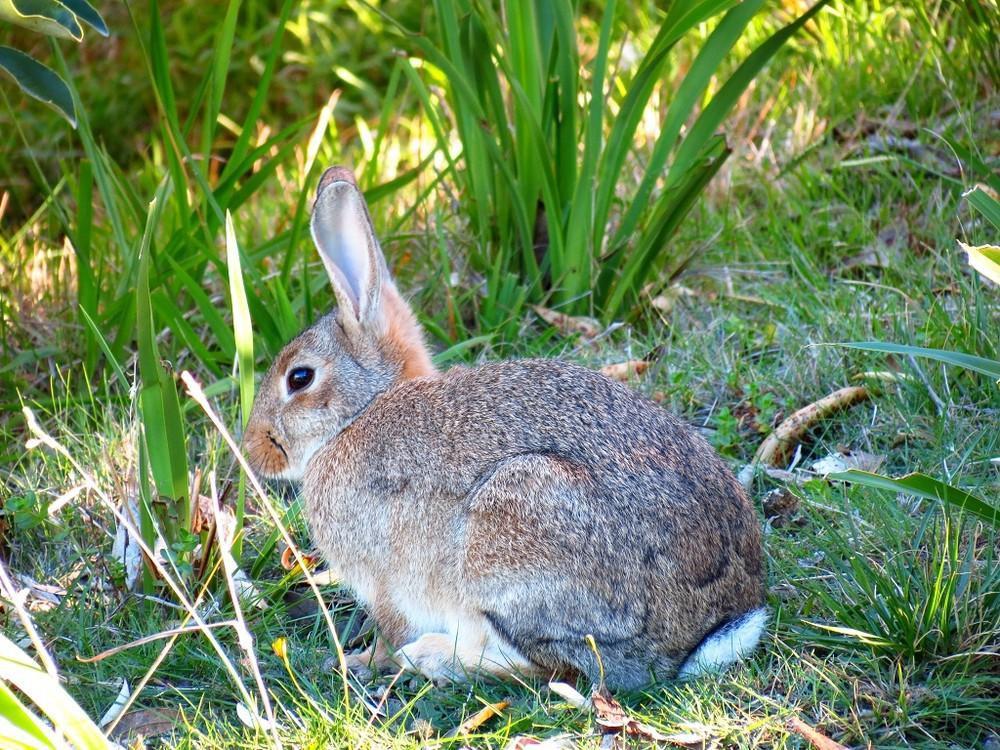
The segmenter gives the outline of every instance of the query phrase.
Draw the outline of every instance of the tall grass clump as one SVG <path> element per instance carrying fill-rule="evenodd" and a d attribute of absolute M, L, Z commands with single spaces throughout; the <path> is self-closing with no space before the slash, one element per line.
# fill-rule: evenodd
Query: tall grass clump
<path fill-rule="evenodd" d="M 718 80 L 747 26 L 761 11 L 763 0 L 672 3 L 656 27 L 651 42 L 631 66 L 621 52 L 627 36 L 617 23 L 618 4 L 613 0 L 603 7 L 593 56 L 584 53 L 592 41 L 580 29 L 579 7 L 571 0 L 508 0 L 499 7 L 475 0 L 435 0 L 437 34 L 431 37 L 402 31 L 414 57 L 404 69 L 421 94 L 428 117 L 460 189 L 474 239 L 472 266 L 486 278 L 486 291 L 477 314 L 484 329 L 515 331 L 519 311 L 526 302 L 553 304 L 566 313 L 596 313 L 607 320 L 628 314 L 644 288 L 678 273 L 691 258 L 669 246 L 679 224 L 730 152 L 719 128 L 756 75 L 789 38 L 822 9 L 822 0 L 769 37 L 736 65 L 726 80 Z M 700 24 L 714 22 L 714 30 L 671 92 L 637 185 L 629 185 L 625 170 L 653 96 L 670 76 L 673 49 Z M 417 73 L 418 62 L 446 92 L 436 97 Z M 460 150 L 448 135 L 454 128 Z"/>

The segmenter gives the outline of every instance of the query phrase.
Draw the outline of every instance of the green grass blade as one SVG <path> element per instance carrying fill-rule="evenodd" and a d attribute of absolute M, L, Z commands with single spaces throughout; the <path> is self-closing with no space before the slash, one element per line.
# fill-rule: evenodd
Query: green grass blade
<path fill-rule="evenodd" d="M 232 51 L 241 0 L 229 0 L 225 14 L 214 38 L 214 49 L 210 69 L 210 82 L 204 113 L 204 122 L 202 132 L 202 147 L 204 169 L 207 176 L 212 157 L 212 152 L 217 126 L 230 65 Z"/>
<path fill-rule="evenodd" d="M 756 49 L 737 69 L 712 99 L 702 112 L 681 144 L 667 178 L 668 185 L 677 183 L 698 157 L 708 140 L 713 136 L 723 120 L 755 77 L 787 40 L 820 11 L 830 0 L 819 0 L 802 15 L 776 32 Z"/>
<path fill-rule="evenodd" d="M 231 213 L 226 214 L 226 250 L 229 284 L 233 318 L 233 331 L 236 346 L 240 388 L 242 423 L 244 427 L 248 421 L 254 398 L 254 371 L 253 328 L 243 278 L 239 247 L 233 226 Z"/>
<path fill-rule="evenodd" d="M 567 224 L 564 257 L 560 265 L 552 267 L 553 280 L 556 287 L 556 302 L 565 302 L 576 299 L 567 311 L 571 313 L 584 307 L 584 300 L 578 297 L 589 290 L 593 258 L 594 179 L 603 142 L 604 115 L 606 106 L 604 90 L 613 24 L 617 5 L 616 0 L 609 0 L 604 7 L 596 55 L 593 66 L 588 115 L 584 133 L 584 148 L 581 166 Z"/>
<path fill-rule="evenodd" d="M 226 246 L 228 273 L 233 320 L 234 338 L 236 342 L 238 377 L 241 407 L 241 421 L 244 428 L 248 422 L 254 399 L 254 371 L 253 328 L 244 283 L 239 248 L 236 237 L 231 214 L 227 210 L 226 217 Z M 245 512 L 246 478 L 241 467 L 235 512 L 235 537 L 232 549 L 234 557 L 239 560 L 242 554 L 242 531 Z"/>
<path fill-rule="evenodd" d="M 718 136 L 710 143 L 708 152 L 702 155 L 699 166 L 689 169 L 682 182 L 665 190 L 654 206 L 653 214 L 637 248 L 627 255 L 621 264 L 605 263 L 605 268 L 598 280 L 596 296 L 606 319 L 611 320 L 622 313 L 625 303 L 637 297 L 653 269 L 657 257 L 669 247 L 668 242 L 704 188 L 728 157 L 730 152 L 722 137 Z"/>
<path fill-rule="evenodd" d="M 91 335 L 100 347 L 112 368 L 122 387 L 126 393 L 130 390 L 131 385 L 121 365 L 115 358 L 112 353 L 110 346 L 94 320 L 82 307 L 80 311 L 81 316 L 89 330 Z"/>
<path fill-rule="evenodd" d="M 139 398 L 144 440 L 151 469 L 158 493 L 172 503 L 170 518 L 175 519 L 180 528 L 186 530 L 190 528 L 190 509 L 188 500 L 186 444 L 176 382 L 163 368 L 157 346 L 149 281 L 153 235 L 171 187 L 170 180 L 164 180 L 150 204 L 148 217 L 140 246 L 138 276 L 135 293 L 139 373 L 141 386 Z M 166 526 L 165 532 L 175 539 L 176 529 Z"/>
<path fill-rule="evenodd" d="M 982 187 L 977 186 L 963 195 L 967 201 L 978 211 L 1000 232 L 1000 203 L 986 192 Z"/>
<path fill-rule="evenodd" d="M 850 482 L 861 485 L 910 495 L 925 499 L 943 502 L 964 510 L 995 526 L 1000 525 L 1000 509 L 961 489 L 921 473 L 911 473 L 899 478 L 893 478 L 854 469 L 842 472 L 828 474 L 828 479 Z"/>
<path fill-rule="evenodd" d="M 713 77 L 763 3 L 763 0 L 748 0 L 729 11 L 704 44 L 687 72 L 672 101 L 639 186 L 633 197 L 610 245 L 614 249 L 634 232 L 648 206 L 649 198 L 657 182 L 662 176 L 667 159 L 675 146 L 682 127 L 698 102 L 704 95 Z M 604 196 L 605 205 L 611 196 Z M 606 216 L 607 209 L 606 204 L 603 210 Z M 632 138 L 631 132 L 628 137 L 630 142 Z"/>
<path fill-rule="evenodd" d="M 955 351 L 921 347 L 875 341 L 841 342 L 834 345 L 869 351 L 917 356 L 933 359 L 951 365 L 980 372 L 996 380 L 1000 380 L 1000 362 L 977 356 Z"/>
<path fill-rule="evenodd" d="M 5 681 L 0 680 L 0 744 L 9 742 L 12 750 L 24 749 L 54 750 L 58 747 L 54 735 L 42 721 L 30 711 L 24 705 L 7 685 Z M 0 677 L 2 677 L 3 668 L 0 668 Z"/>
<path fill-rule="evenodd" d="M 243 121 L 240 133 L 233 147 L 226 165 L 219 180 L 231 176 L 234 164 L 239 164 L 245 156 L 255 132 L 254 126 L 258 121 L 265 105 L 276 68 L 280 59 L 285 31 L 295 0 L 284 0 L 279 13 L 271 44 L 265 57 L 263 70 L 259 81 L 256 86 L 254 97 Z"/>

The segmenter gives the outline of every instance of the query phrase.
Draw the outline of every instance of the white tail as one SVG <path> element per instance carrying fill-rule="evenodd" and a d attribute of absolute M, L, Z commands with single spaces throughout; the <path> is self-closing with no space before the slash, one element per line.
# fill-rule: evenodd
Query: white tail
<path fill-rule="evenodd" d="M 709 634 L 683 664 L 678 673 L 678 678 L 684 679 L 692 678 L 707 672 L 717 672 L 748 655 L 757 645 L 767 623 L 768 617 L 766 609 L 762 607 L 753 610 L 734 620 L 725 624 Z"/>

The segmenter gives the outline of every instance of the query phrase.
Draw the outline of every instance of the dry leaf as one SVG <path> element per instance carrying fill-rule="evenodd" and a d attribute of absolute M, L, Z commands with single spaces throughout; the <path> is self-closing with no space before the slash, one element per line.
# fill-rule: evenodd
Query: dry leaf
<path fill-rule="evenodd" d="M 483 724 L 492 718 L 501 714 L 510 704 L 509 700 L 502 700 L 495 703 L 485 705 L 484 707 L 467 719 L 459 726 L 448 733 L 447 737 L 459 737 L 472 733 Z"/>
<path fill-rule="evenodd" d="M 265 731 L 276 728 L 275 723 L 254 712 L 241 702 L 236 703 L 236 712 L 239 719 L 245 726 L 262 731 Z"/>
<path fill-rule="evenodd" d="M 662 742 L 667 740 L 667 736 L 651 726 L 642 723 L 630 716 L 616 699 L 610 694 L 605 691 L 595 689 L 591 697 L 596 716 L 596 721 L 605 734 L 616 734 L 623 732 L 630 736 L 656 742 Z"/>
<path fill-rule="evenodd" d="M 572 750 L 577 747 L 577 743 L 568 735 L 563 735 L 543 740 L 524 735 L 520 735 L 511 739 L 505 747 L 505 750 Z"/>
<path fill-rule="evenodd" d="M 567 335 L 574 334 L 580 334 L 587 338 L 595 338 L 601 333 L 602 328 L 599 322 L 593 318 L 582 316 L 572 316 L 551 309 L 536 305 L 531 307 L 535 313 L 546 322 Z"/>
<path fill-rule="evenodd" d="M 649 368 L 649 363 L 644 360 L 628 360 L 630 361 L 606 365 L 600 368 L 600 372 L 609 378 L 623 382 L 626 382 L 632 378 L 642 375 Z"/>
<path fill-rule="evenodd" d="M 590 707 L 590 701 L 573 687 L 565 682 L 553 681 L 548 683 L 549 689 L 559 696 L 576 709 L 581 709 Z"/>
<path fill-rule="evenodd" d="M 299 570 L 299 564 L 294 555 L 292 547 L 285 547 L 281 555 L 280 562 L 283 569 L 287 571 Z M 320 558 L 318 554 L 312 553 L 301 553 L 302 558 L 311 571 L 318 563 Z"/>
<path fill-rule="evenodd" d="M 16 573 L 14 575 L 25 588 L 27 595 L 25 599 L 25 607 L 32 611 L 45 611 L 59 604 L 66 593 L 66 589 L 60 586 L 39 583 L 26 574 Z M 29 603 L 28 599 L 34 599 L 36 604 Z"/>
<path fill-rule="evenodd" d="M 112 733 L 111 738 L 117 741 L 123 740 L 129 743 L 141 737 L 149 738 L 171 732 L 180 722 L 181 712 L 176 709 L 145 709 L 127 713 L 119 722 Z"/>
<path fill-rule="evenodd" d="M 699 747 L 705 747 L 715 736 L 715 729 L 711 726 L 694 722 L 683 722 L 677 726 L 681 731 L 676 732 L 666 735 L 665 741 L 675 745 Z"/>
<path fill-rule="evenodd" d="M 141 549 L 138 542 L 123 524 L 118 523 L 115 534 L 115 538 L 112 549 L 112 556 L 123 568 L 125 575 L 125 589 L 131 591 L 135 589 L 142 569 L 143 557 Z M 130 491 L 123 507 L 123 514 L 127 516 L 135 528 L 139 528 L 139 513 L 136 495 Z"/>
<path fill-rule="evenodd" d="M 268 604 L 254 584 L 247 575 L 241 568 L 237 568 L 233 574 L 233 582 L 238 598 L 246 605 L 253 606 L 259 609 L 268 609 Z"/>
<path fill-rule="evenodd" d="M 780 528 L 792 520 L 796 515 L 800 505 L 798 497 L 784 487 L 771 490 L 762 500 L 762 507 L 765 517 L 770 520 L 773 526 Z"/>
<path fill-rule="evenodd" d="M 859 450 L 855 451 L 848 450 L 834 452 L 813 463 L 811 467 L 812 471 L 823 476 L 833 473 L 841 472 L 853 469 L 875 473 L 885 461 L 885 456 L 868 453 Z"/>
<path fill-rule="evenodd" d="M 120 715 L 129 699 L 131 692 L 127 681 L 123 677 L 121 688 L 118 695 L 113 703 L 104 714 L 99 721 L 99 726 L 103 728 L 112 723 Z"/>

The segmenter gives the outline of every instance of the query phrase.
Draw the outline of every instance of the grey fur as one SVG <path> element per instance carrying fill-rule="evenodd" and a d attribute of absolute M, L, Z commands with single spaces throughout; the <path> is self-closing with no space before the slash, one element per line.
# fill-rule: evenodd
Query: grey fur
<path fill-rule="evenodd" d="M 609 687 L 633 688 L 673 674 L 706 635 L 762 605 L 764 599 L 761 536 L 757 518 L 738 481 L 702 437 L 658 406 L 596 372 L 560 361 L 522 360 L 438 372 L 422 364 L 413 378 L 407 340 L 423 351 L 419 330 L 411 316 L 394 325 L 404 332 L 387 343 L 384 320 L 376 330 L 346 333 L 336 313 L 320 320 L 286 348 L 264 380 L 244 441 L 250 460 L 269 474 L 301 475 L 311 531 L 327 560 L 370 608 L 391 648 L 399 648 L 430 632 L 451 632 L 457 622 L 498 639 L 540 673 L 581 672 L 596 680 L 600 670 L 586 635 L 594 638 Z M 322 379 L 299 398 L 280 395 L 285 372 L 302 361 L 325 361 Z M 387 278 L 380 297 L 391 317 L 410 313 Z M 283 470 L 277 444 L 290 462 Z M 307 434 L 308 448 L 294 447 Z"/>

